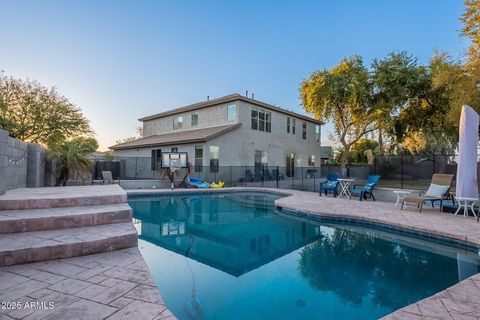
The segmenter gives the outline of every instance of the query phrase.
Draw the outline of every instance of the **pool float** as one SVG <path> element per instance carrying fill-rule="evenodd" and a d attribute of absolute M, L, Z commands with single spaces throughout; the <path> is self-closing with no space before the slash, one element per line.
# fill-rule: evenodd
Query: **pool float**
<path fill-rule="evenodd" d="M 204 181 L 200 179 L 194 178 L 190 178 L 189 181 L 189 183 L 197 188 L 205 189 L 210 187 L 209 183 Z"/>
<path fill-rule="evenodd" d="M 219 183 L 212 182 L 210 185 L 211 188 L 223 188 L 224 184 L 224 182 L 222 181 L 217 182 Z"/>

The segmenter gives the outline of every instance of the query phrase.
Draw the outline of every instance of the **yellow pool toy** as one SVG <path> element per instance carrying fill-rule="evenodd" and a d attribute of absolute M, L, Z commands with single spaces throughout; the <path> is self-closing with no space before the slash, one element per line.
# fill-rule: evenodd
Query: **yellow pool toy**
<path fill-rule="evenodd" d="M 218 183 L 213 182 L 210 184 L 210 188 L 223 188 L 224 184 L 224 182 L 223 181 L 219 181 Z"/>

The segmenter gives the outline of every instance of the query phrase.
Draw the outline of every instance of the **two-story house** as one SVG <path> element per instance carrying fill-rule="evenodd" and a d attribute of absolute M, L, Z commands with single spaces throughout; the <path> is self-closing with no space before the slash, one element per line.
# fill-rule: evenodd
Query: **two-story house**
<path fill-rule="evenodd" d="M 114 155 L 120 157 L 151 157 L 152 168 L 161 160 L 160 152 L 175 151 L 188 153 L 188 159 L 195 167 L 196 172 L 207 166 L 211 169 L 220 166 L 277 166 L 289 168 L 301 166 L 312 166 L 320 164 L 321 121 L 238 94 L 233 94 L 219 98 L 205 101 L 144 117 L 138 120 L 143 122 L 143 138 L 113 146 Z"/>

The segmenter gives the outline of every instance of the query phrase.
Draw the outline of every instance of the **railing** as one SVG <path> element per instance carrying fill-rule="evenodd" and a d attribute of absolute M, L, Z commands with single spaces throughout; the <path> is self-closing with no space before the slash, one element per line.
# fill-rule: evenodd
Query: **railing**
<path fill-rule="evenodd" d="M 192 166 L 190 176 L 198 178 L 209 182 L 223 180 L 226 186 L 253 186 L 314 191 L 318 191 L 320 181 L 324 181 L 327 175 L 333 173 L 342 176 L 342 171 L 339 164 L 323 164 L 319 166 L 306 166 L 290 168 L 282 166 Z M 415 156 L 405 155 L 394 156 L 379 156 L 375 157 L 373 164 L 350 164 L 346 166 L 346 177 L 354 178 L 359 182 L 365 181 L 369 175 L 378 175 L 382 177 L 379 183 L 379 187 L 386 187 L 402 189 L 428 189 L 433 173 L 445 173 L 456 174 L 456 155 Z M 112 160 L 104 160 L 94 159 L 97 169 L 91 174 L 95 178 L 100 177 L 101 171 L 106 170 L 112 171 L 114 177 L 124 180 L 167 180 L 157 171 L 152 169 L 152 162 L 150 157 L 116 157 Z M 182 180 L 187 172 L 182 168 L 176 180 Z"/>

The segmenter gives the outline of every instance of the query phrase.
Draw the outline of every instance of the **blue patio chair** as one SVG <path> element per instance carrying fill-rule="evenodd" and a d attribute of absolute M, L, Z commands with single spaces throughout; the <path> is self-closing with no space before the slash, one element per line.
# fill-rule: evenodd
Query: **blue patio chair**
<path fill-rule="evenodd" d="M 373 191 L 375 187 L 380 179 L 381 176 L 375 175 L 371 176 L 368 176 L 368 179 L 366 183 L 362 184 L 353 184 L 351 192 L 354 193 L 359 194 L 359 200 L 362 201 L 363 199 L 367 199 L 367 195 L 369 195 L 372 200 L 375 201 L 375 198 L 373 194 Z"/>
<path fill-rule="evenodd" d="M 328 174 L 327 176 L 327 180 L 323 182 L 320 183 L 320 191 L 319 193 L 321 197 L 323 191 L 324 193 L 325 191 L 325 195 L 327 195 L 329 191 L 333 191 L 334 198 L 335 197 L 337 197 L 337 187 L 339 182 L 338 179 L 338 175 L 334 174 Z"/>

